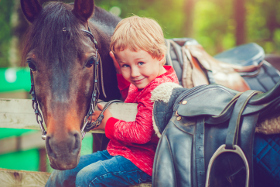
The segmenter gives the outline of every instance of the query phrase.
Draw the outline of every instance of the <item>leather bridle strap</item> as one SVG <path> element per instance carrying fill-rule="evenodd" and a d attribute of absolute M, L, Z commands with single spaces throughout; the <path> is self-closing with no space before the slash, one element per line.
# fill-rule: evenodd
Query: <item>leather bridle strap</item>
<path fill-rule="evenodd" d="M 100 83 L 101 81 L 101 86 L 103 94 L 105 98 L 107 97 L 105 91 L 103 77 L 102 61 L 102 60 L 99 53 L 98 52 L 98 48 L 97 46 L 98 44 L 90 29 L 90 27 L 88 27 L 88 30 L 84 30 L 82 29 L 83 32 L 86 33 L 86 34 L 92 41 L 95 45 L 96 51 L 96 57 L 95 61 L 99 61 L 100 65 L 99 64 L 100 68 L 100 76 L 101 74 L 100 78 L 101 80 Z"/>
<path fill-rule="evenodd" d="M 97 121 L 91 122 L 93 121 L 85 121 L 85 122 L 81 130 L 82 138 L 84 138 L 85 134 L 91 130 L 99 126 L 101 123 L 104 117 L 104 113 L 107 108 L 113 103 L 118 102 L 123 102 L 120 100 L 112 100 L 108 102 L 107 102 L 103 108 L 100 114 L 96 120 Z"/>
<path fill-rule="evenodd" d="M 101 87 L 104 97 L 106 97 L 104 86 L 103 77 L 102 61 L 99 52 L 98 54 L 98 50 L 97 46 L 98 44 L 92 33 L 90 29 L 90 27 L 88 27 L 88 30 L 82 30 L 92 41 L 95 45 L 96 51 L 94 67 L 93 71 L 94 71 L 93 77 L 94 75 L 94 83 L 93 92 L 92 94 L 90 106 L 88 111 L 87 114 L 84 119 L 84 123 L 81 129 L 82 140 L 87 132 L 90 130 L 93 122 L 92 121 L 92 114 L 94 113 L 98 100 L 100 92 L 99 89 L 99 80 L 98 82 L 99 74 L 99 70 L 100 68 L 100 72 L 101 76 L 100 75 L 101 83 Z"/>

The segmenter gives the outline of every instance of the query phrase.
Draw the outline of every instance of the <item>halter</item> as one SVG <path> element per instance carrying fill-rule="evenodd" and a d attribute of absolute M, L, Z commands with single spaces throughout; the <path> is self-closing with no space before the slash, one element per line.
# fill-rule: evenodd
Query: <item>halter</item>
<path fill-rule="evenodd" d="M 108 103 L 108 106 L 106 105 L 103 110 L 101 114 L 95 122 L 92 122 L 92 114 L 94 113 L 98 100 L 100 92 L 99 87 L 99 83 L 98 79 L 99 75 L 99 68 L 100 66 L 101 80 L 101 86 L 103 94 L 106 97 L 104 86 L 103 78 L 102 61 L 99 53 L 98 52 L 97 44 L 98 44 L 89 27 L 88 26 L 88 30 L 80 30 L 82 31 L 89 37 L 94 44 L 96 49 L 96 54 L 94 58 L 95 63 L 94 64 L 93 75 L 94 79 L 94 83 L 93 92 L 91 97 L 91 101 L 89 109 L 84 119 L 84 123 L 81 129 L 82 140 L 87 132 L 96 127 L 99 126 L 104 116 L 103 115 L 104 112 L 109 105 L 110 104 L 114 102 L 116 102 L 116 100 L 114 100 Z M 39 125 L 42 132 L 42 139 L 45 140 L 47 132 L 43 124 L 43 118 L 39 108 L 38 102 L 36 97 L 34 80 L 32 70 L 30 69 L 31 84 L 31 88 L 29 94 L 31 94 L 32 98 L 32 107 L 34 110 L 36 116 L 36 120 Z M 66 27 L 65 29 L 64 27 L 62 31 L 66 31 Z"/>

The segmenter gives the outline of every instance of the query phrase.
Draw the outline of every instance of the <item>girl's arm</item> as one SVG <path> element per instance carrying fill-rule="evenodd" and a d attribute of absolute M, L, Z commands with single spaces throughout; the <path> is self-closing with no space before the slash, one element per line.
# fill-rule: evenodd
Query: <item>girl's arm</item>
<path fill-rule="evenodd" d="M 108 119 L 105 129 L 105 135 L 110 139 L 115 139 L 129 143 L 145 144 L 146 143 L 150 141 L 154 133 L 153 128 L 152 116 L 153 104 L 150 100 L 151 94 L 152 93 L 147 93 L 139 102 L 137 107 L 138 111 L 135 121 L 127 122 L 126 121 L 117 119 L 112 117 Z"/>

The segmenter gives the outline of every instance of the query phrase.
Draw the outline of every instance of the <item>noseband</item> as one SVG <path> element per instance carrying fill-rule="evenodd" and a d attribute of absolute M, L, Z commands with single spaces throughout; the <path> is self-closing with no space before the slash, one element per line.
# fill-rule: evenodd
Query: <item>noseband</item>
<path fill-rule="evenodd" d="M 103 80 L 103 78 L 102 61 L 99 52 L 98 54 L 97 42 L 91 31 L 89 27 L 88 26 L 88 30 L 80 30 L 82 31 L 89 37 L 94 44 L 96 49 L 96 54 L 94 58 L 95 63 L 94 64 L 93 72 L 94 82 L 93 92 L 91 97 L 91 101 L 89 109 L 84 119 L 84 123 L 81 129 L 82 140 L 87 132 L 96 127 L 99 126 L 103 118 L 103 114 L 104 110 L 103 109 L 102 113 L 95 122 L 92 122 L 92 114 L 94 113 L 99 97 L 100 92 L 99 87 L 99 83 L 98 79 L 99 75 L 99 70 L 101 74 L 101 86 L 103 94 L 106 97 Z M 36 97 L 34 81 L 32 70 L 30 68 L 31 86 L 30 92 L 32 99 L 32 106 L 36 116 L 36 120 L 39 125 L 42 132 L 42 139 L 45 140 L 47 132 L 43 124 L 43 117 L 40 111 L 38 101 Z M 63 28 L 63 31 L 66 31 L 66 28 Z M 105 106 L 104 109 L 105 109 L 109 106 Z"/>

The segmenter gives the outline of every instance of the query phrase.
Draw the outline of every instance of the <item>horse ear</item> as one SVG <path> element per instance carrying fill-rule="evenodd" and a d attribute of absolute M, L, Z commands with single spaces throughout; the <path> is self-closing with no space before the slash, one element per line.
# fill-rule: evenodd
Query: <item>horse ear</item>
<path fill-rule="evenodd" d="M 42 6 L 40 4 L 37 0 L 21 0 L 21 7 L 24 14 L 27 20 L 32 23 L 37 17 L 41 11 L 42 10 Z"/>
<path fill-rule="evenodd" d="M 84 22 L 85 22 L 93 15 L 94 9 L 94 0 L 75 0 L 74 5 L 73 13 L 81 20 Z"/>

